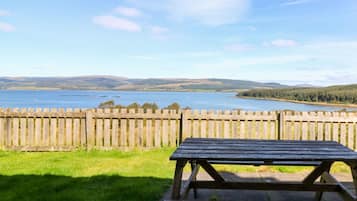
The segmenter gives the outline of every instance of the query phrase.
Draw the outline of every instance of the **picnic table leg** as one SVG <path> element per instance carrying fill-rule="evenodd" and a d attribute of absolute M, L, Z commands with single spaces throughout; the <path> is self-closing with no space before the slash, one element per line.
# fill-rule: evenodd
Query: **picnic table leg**
<path fill-rule="evenodd" d="M 182 179 L 183 169 L 187 162 L 186 160 L 177 160 L 176 165 L 174 178 L 173 183 L 171 198 L 174 200 L 176 200 L 180 199 L 180 195 Z"/>
<path fill-rule="evenodd" d="M 191 169 L 192 173 L 197 166 L 197 162 L 195 161 L 190 161 L 191 165 Z M 194 199 L 198 198 L 197 197 L 197 188 L 195 187 L 193 187 Z M 194 176 L 192 180 L 192 181 L 196 181 L 196 176 Z"/>
<path fill-rule="evenodd" d="M 357 191 L 357 161 L 355 162 L 353 162 L 349 163 L 350 167 L 353 180 L 355 191 L 356 193 Z M 356 194 L 355 197 L 356 199 Z"/>
<path fill-rule="evenodd" d="M 316 192 L 315 197 L 315 201 L 320 201 L 322 198 L 323 192 Z M 327 168 L 326 168 L 325 172 L 329 173 L 332 165 L 332 164 L 331 162 Z M 321 175 L 320 180 L 321 183 L 326 183 L 326 181 Z"/>

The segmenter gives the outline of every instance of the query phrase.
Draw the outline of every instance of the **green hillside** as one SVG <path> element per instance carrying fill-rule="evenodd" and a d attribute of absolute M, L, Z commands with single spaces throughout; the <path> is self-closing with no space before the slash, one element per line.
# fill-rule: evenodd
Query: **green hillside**
<path fill-rule="evenodd" d="M 80 77 L 0 77 L 0 89 L 5 90 L 20 89 L 24 90 L 29 89 L 55 89 L 62 90 L 60 89 L 73 90 L 129 90 L 152 91 L 238 91 L 243 89 L 262 88 L 282 88 L 287 86 L 276 83 L 265 83 L 242 80 L 218 79 L 185 79 L 179 78 L 175 79 L 171 78 L 163 78 L 159 79 L 155 78 L 145 79 L 132 79 L 123 77 L 109 76 L 82 76 Z"/>
<path fill-rule="evenodd" d="M 318 87 L 296 88 L 274 89 L 254 89 L 240 93 L 236 96 L 244 97 L 267 98 L 280 99 L 284 99 L 296 101 L 316 102 L 327 103 L 355 104 L 357 104 L 357 83 L 352 85 L 342 85 L 326 87 Z"/>

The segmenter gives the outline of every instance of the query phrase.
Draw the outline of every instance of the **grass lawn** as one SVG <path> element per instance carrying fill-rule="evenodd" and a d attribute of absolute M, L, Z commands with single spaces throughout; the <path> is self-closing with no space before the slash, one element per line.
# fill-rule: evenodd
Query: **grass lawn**
<path fill-rule="evenodd" d="M 170 186 L 174 171 L 174 162 L 170 162 L 168 159 L 174 149 L 167 148 L 158 150 L 125 152 L 115 151 L 99 151 L 55 152 L 51 153 L 47 152 L 34 153 L 16 152 L 0 152 L 0 201 L 58 201 L 62 200 L 71 201 L 155 201 L 160 199 L 162 195 Z M 305 171 L 310 169 L 299 167 L 269 167 L 263 166 L 259 167 L 245 166 L 218 166 L 218 170 L 227 171 L 240 172 L 265 171 L 294 172 L 301 171 Z M 344 172 L 348 171 L 347 167 L 338 163 L 333 169 L 334 172 Z"/>

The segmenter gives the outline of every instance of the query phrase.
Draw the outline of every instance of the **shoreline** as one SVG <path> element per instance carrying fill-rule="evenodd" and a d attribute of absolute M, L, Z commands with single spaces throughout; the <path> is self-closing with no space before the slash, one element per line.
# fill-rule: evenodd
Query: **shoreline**
<path fill-rule="evenodd" d="M 264 100 L 270 100 L 275 101 L 288 102 L 300 104 L 312 105 L 325 106 L 341 107 L 352 108 L 357 108 L 357 104 L 350 104 L 334 103 L 316 102 L 300 101 L 287 99 L 271 98 L 252 97 L 250 97 L 252 96 L 235 96 L 237 97 L 245 99 L 249 99 Z"/>

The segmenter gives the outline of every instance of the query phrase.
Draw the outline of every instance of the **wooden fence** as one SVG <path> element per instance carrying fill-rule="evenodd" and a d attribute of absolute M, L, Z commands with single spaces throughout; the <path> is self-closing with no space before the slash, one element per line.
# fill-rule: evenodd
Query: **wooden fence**
<path fill-rule="evenodd" d="M 261 112 L 235 111 L 190 111 L 160 110 L 152 111 L 116 109 L 19 109 L 0 109 L 0 149 L 7 150 L 40 151 L 61 151 L 77 149 L 126 149 L 177 146 L 181 140 L 188 137 L 233 138 L 247 139 L 312 140 L 333 140 L 341 143 L 355 150 L 357 149 L 357 112 L 299 112 L 283 111 Z"/>

